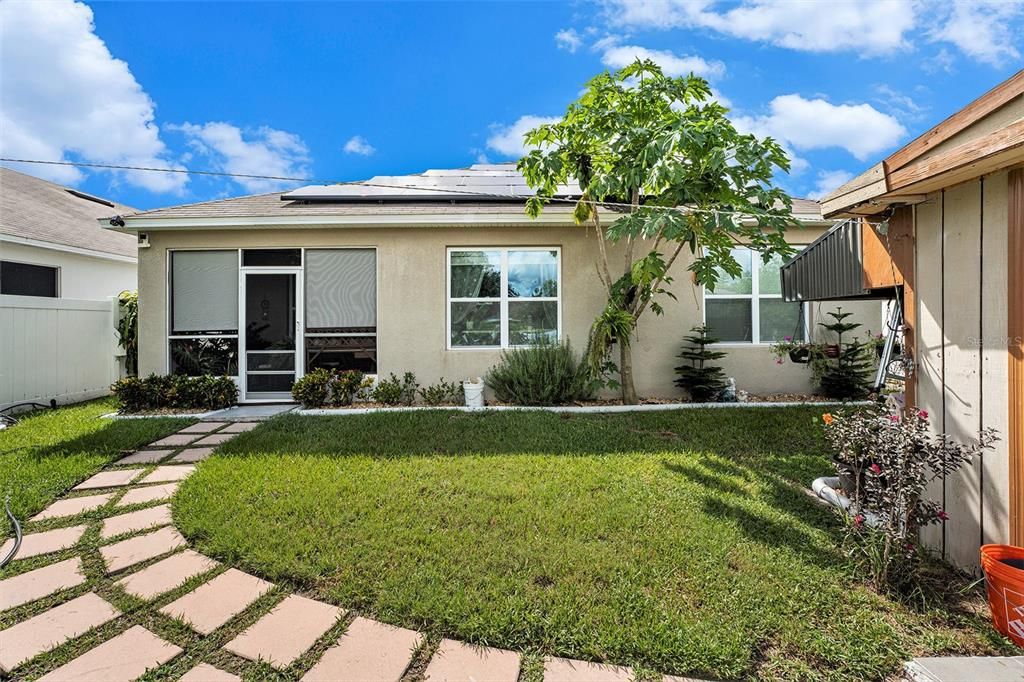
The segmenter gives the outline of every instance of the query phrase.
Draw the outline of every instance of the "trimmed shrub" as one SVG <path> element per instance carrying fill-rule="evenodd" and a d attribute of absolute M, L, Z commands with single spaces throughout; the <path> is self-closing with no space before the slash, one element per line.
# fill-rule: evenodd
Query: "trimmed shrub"
<path fill-rule="evenodd" d="M 165 409 L 202 409 L 209 410 L 225 408 L 237 403 L 238 392 L 236 384 L 230 377 L 204 375 L 195 377 L 182 375 L 160 375 L 152 374 L 144 378 L 130 377 L 120 380 L 111 385 L 111 391 L 120 403 L 120 412 L 135 412 Z"/>
<path fill-rule="evenodd" d="M 448 403 L 460 404 L 464 401 L 462 385 L 455 382 L 447 382 L 443 377 L 437 384 L 433 384 L 419 390 L 419 394 L 425 405 L 432 406 L 436 406 Z"/>
<path fill-rule="evenodd" d="M 400 380 L 394 373 L 390 374 L 388 379 L 380 379 L 370 393 L 371 400 L 388 406 L 407 405 L 413 405 L 419 385 L 416 381 L 415 374 L 407 371 Z"/>
<path fill-rule="evenodd" d="M 334 405 L 350 406 L 362 391 L 372 385 L 372 380 L 366 377 L 362 371 L 356 370 L 345 370 L 340 372 L 335 372 L 331 388 L 331 399 Z"/>
<path fill-rule="evenodd" d="M 578 361 L 568 343 L 557 344 L 545 341 L 530 347 L 504 351 L 498 364 L 489 371 L 485 381 L 500 401 L 520 405 L 544 406 L 564 404 L 588 397 L 590 393 L 590 380 L 586 367 Z"/>
<path fill-rule="evenodd" d="M 334 376 L 331 370 L 319 368 L 311 371 L 293 383 L 292 392 L 293 399 L 302 405 L 303 409 L 311 409 L 322 408 L 329 402 L 331 395 L 331 382 Z"/>
<path fill-rule="evenodd" d="M 727 384 L 723 369 L 710 363 L 726 356 L 726 352 L 710 350 L 709 346 L 718 343 L 719 339 L 709 336 L 707 327 L 701 326 L 690 329 L 693 334 L 683 337 L 686 343 L 679 357 L 689 363 L 674 368 L 678 377 L 674 383 L 688 392 L 694 402 L 716 401 Z"/>

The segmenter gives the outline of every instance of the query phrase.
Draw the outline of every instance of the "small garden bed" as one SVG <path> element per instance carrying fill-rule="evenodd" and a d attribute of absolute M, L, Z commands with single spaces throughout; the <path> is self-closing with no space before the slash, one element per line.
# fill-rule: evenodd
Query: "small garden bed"
<path fill-rule="evenodd" d="M 203 552 L 271 579 L 288 581 L 318 597 L 387 621 L 477 643 L 526 651 L 529 658 L 552 654 L 638 666 L 642 669 L 717 678 L 885 679 L 899 675 L 902 662 L 917 655 L 1010 653 L 1010 647 L 989 628 L 983 595 L 964 578 L 934 566 L 940 590 L 919 610 L 878 594 L 854 579 L 839 546 L 841 523 L 807 495 L 803 486 L 829 468 L 816 408 L 744 408 L 725 410 L 694 409 L 603 416 L 554 414 L 538 411 L 456 413 L 437 410 L 371 414 L 357 420 L 282 416 L 227 444 L 184 483 L 173 505 L 176 524 Z"/>

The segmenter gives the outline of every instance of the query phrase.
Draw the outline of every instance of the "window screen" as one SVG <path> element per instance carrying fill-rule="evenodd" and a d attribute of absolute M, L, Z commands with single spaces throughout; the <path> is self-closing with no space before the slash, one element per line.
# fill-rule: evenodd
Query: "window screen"
<path fill-rule="evenodd" d="M 306 327 L 308 331 L 321 330 L 342 330 L 356 328 L 370 328 L 376 326 L 376 255 L 374 249 L 315 249 L 306 251 L 305 278 L 306 295 L 305 304 Z"/>
<path fill-rule="evenodd" d="M 58 298 L 58 268 L 54 267 L 6 261 L 0 261 L 0 294 L 46 297 Z"/>
<path fill-rule="evenodd" d="M 208 333 L 217 332 L 238 332 L 238 251 L 227 251 L 180 251 L 172 253 L 171 283 L 172 319 L 172 334 Z"/>

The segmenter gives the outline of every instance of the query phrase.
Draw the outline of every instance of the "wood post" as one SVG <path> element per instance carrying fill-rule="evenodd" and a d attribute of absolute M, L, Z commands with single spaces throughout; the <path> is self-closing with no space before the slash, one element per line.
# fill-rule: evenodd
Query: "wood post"
<path fill-rule="evenodd" d="M 1008 178 L 1008 267 L 1007 271 L 1008 317 L 1007 321 L 1009 426 L 1008 430 L 1010 542 L 1014 545 L 1024 546 L 1024 169 L 1019 168 L 1010 172 Z"/>

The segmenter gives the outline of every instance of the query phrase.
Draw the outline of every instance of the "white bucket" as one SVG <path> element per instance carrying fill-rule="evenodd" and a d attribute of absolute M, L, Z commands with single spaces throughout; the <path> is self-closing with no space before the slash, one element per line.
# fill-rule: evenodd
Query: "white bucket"
<path fill-rule="evenodd" d="M 484 408 L 484 402 L 483 394 L 484 388 L 484 383 L 482 379 L 478 378 L 475 380 L 468 380 L 463 382 L 463 387 L 465 398 L 465 406 L 472 409 Z"/>

